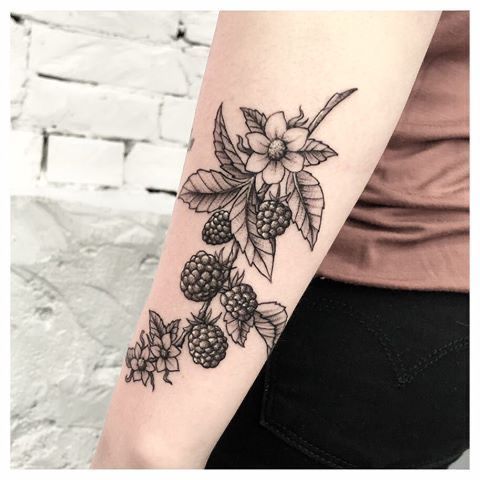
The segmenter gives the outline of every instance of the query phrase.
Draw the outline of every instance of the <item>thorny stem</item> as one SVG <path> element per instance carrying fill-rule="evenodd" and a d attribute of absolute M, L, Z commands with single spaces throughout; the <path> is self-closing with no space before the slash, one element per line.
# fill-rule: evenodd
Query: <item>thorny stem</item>
<path fill-rule="evenodd" d="M 211 301 L 211 300 L 205 302 L 204 303 L 201 308 L 198 314 L 199 319 L 200 318 L 203 318 L 205 315 L 207 311 L 209 305 Z"/>
<path fill-rule="evenodd" d="M 231 267 L 237 259 L 240 248 L 238 242 L 234 240 L 229 254 L 226 261 L 227 268 L 231 268 Z M 188 324 L 188 326 L 184 328 L 182 333 L 175 342 L 175 345 L 180 348 L 182 348 L 186 336 L 190 333 L 192 329 L 192 325 Z M 197 315 L 198 318 L 202 318 L 205 316 L 213 298 L 204 302 L 202 306 Z"/>
<path fill-rule="evenodd" d="M 174 343 L 176 347 L 181 348 L 182 348 L 184 341 L 187 335 L 191 332 L 192 328 L 192 325 L 189 323 L 187 327 L 184 327 L 183 331 L 180 336 Z"/>
<path fill-rule="evenodd" d="M 238 242 L 234 240 L 231 250 L 227 259 L 227 264 L 231 267 L 236 260 L 239 252 L 239 246 Z"/>
<path fill-rule="evenodd" d="M 310 135 L 318 126 L 333 108 L 357 90 L 358 89 L 354 88 L 349 90 L 339 93 L 334 94 L 328 101 L 322 109 L 314 118 L 310 124 L 308 128 Z"/>

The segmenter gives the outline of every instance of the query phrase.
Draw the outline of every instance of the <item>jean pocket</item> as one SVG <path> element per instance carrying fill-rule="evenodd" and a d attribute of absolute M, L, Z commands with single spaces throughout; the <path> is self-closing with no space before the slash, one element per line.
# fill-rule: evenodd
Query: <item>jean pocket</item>
<path fill-rule="evenodd" d="M 467 392 L 468 340 L 465 331 L 437 318 L 430 318 L 428 304 L 405 302 L 396 294 L 385 299 L 379 299 L 367 309 L 353 298 L 349 303 L 339 296 L 316 298 L 313 303 L 300 304 L 267 364 L 261 423 L 274 434 L 318 463 L 331 468 L 420 468 L 442 463 L 465 449 L 468 418 Z"/>

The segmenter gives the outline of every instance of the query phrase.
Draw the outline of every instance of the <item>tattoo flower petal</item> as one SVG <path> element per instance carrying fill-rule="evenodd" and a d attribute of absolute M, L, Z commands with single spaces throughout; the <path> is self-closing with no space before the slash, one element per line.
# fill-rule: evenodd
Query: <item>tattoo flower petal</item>
<path fill-rule="evenodd" d="M 249 158 L 246 165 L 247 170 L 256 173 L 263 171 L 267 167 L 270 162 L 270 160 L 266 154 L 262 154 L 260 153 L 254 152 Z"/>
<path fill-rule="evenodd" d="M 269 139 L 262 133 L 248 133 L 246 136 L 250 146 L 255 152 L 262 154 L 266 154 L 268 150 L 268 147 L 270 143 Z"/>
<path fill-rule="evenodd" d="M 263 178 L 266 183 L 271 184 L 275 184 L 280 183 L 283 178 L 285 173 L 285 169 L 282 163 L 278 162 L 270 162 L 267 166 L 263 172 Z"/>
<path fill-rule="evenodd" d="M 131 370 L 127 378 L 132 379 L 134 382 L 141 381 L 146 385 L 151 373 L 155 368 L 153 363 L 150 359 L 150 349 L 148 345 L 143 345 L 137 342 L 134 348 L 129 348 L 127 351 L 126 361 L 127 367 L 131 369 Z"/>
<path fill-rule="evenodd" d="M 179 371 L 179 365 L 178 360 L 179 359 L 175 358 L 170 357 L 172 358 L 167 358 L 165 361 L 166 365 L 166 369 L 169 371 Z"/>
<path fill-rule="evenodd" d="M 285 156 L 283 163 L 284 167 L 291 172 L 298 172 L 302 170 L 304 165 L 304 157 L 300 154 L 296 152 L 288 152 Z"/>
<path fill-rule="evenodd" d="M 167 371 L 167 372 L 179 370 L 178 361 L 176 358 L 181 352 L 172 342 L 171 332 L 166 332 L 162 337 L 154 336 L 152 339 L 152 345 L 151 350 L 156 358 L 156 370 L 159 372 Z"/>
<path fill-rule="evenodd" d="M 287 146 L 287 150 L 290 152 L 295 152 L 301 150 L 305 144 L 307 140 L 308 134 L 308 130 L 304 128 L 289 128 L 282 137 Z"/>
<path fill-rule="evenodd" d="M 287 123 L 285 117 L 284 112 L 276 112 L 270 116 L 267 120 L 265 127 L 265 131 L 266 135 L 270 140 L 274 140 L 278 138 L 282 138 L 287 129 Z"/>
<path fill-rule="evenodd" d="M 285 169 L 291 172 L 297 172 L 303 169 L 304 163 L 304 157 L 296 153 L 303 148 L 307 140 L 308 134 L 308 129 L 298 127 L 288 128 L 286 120 L 283 112 L 277 112 L 270 116 L 267 120 L 265 127 L 265 134 L 256 132 L 247 134 L 247 138 L 251 147 L 254 152 L 250 156 L 246 165 L 246 169 L 251 172 L 256 173 L 262 172 L 263 181 L 269 184 L 278 184 L 283 178 L 285 173 Z"/>

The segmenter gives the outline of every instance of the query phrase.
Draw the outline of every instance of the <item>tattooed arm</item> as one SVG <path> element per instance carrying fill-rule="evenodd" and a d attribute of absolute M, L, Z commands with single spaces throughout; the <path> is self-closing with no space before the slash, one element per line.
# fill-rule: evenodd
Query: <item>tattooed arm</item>
<path fill-rule="evenodd" d="M 120 381 L 116 387 L 93 467 L 201 467 L 249 389 L 305 289 L 366 184 L 389 139 L 401 113 L 439 17 L 437 13 L 284 13 L 224 13 L 220 17 L 197 109 L 185 169 L 168 236 L 150 294 L 127 353 Z"/>

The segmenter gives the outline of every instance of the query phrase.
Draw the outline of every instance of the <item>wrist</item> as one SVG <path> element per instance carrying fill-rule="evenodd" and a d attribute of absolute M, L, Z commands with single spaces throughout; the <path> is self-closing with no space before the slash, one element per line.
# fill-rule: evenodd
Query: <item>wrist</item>
<path fill-rule="evenodd" d="M 172 442 L 162 441 L 161 435 L 141 434 L 132 434 L 129 432 L 112 437 L 107 434 L 102 436 L 100 440 L 92 462 L 91 468 L 96 469 L 203 469 L 208 459 L 208 454 L 201 453 L 201 447 L 187 446 L 183 447 L 168 445 Z"/>

